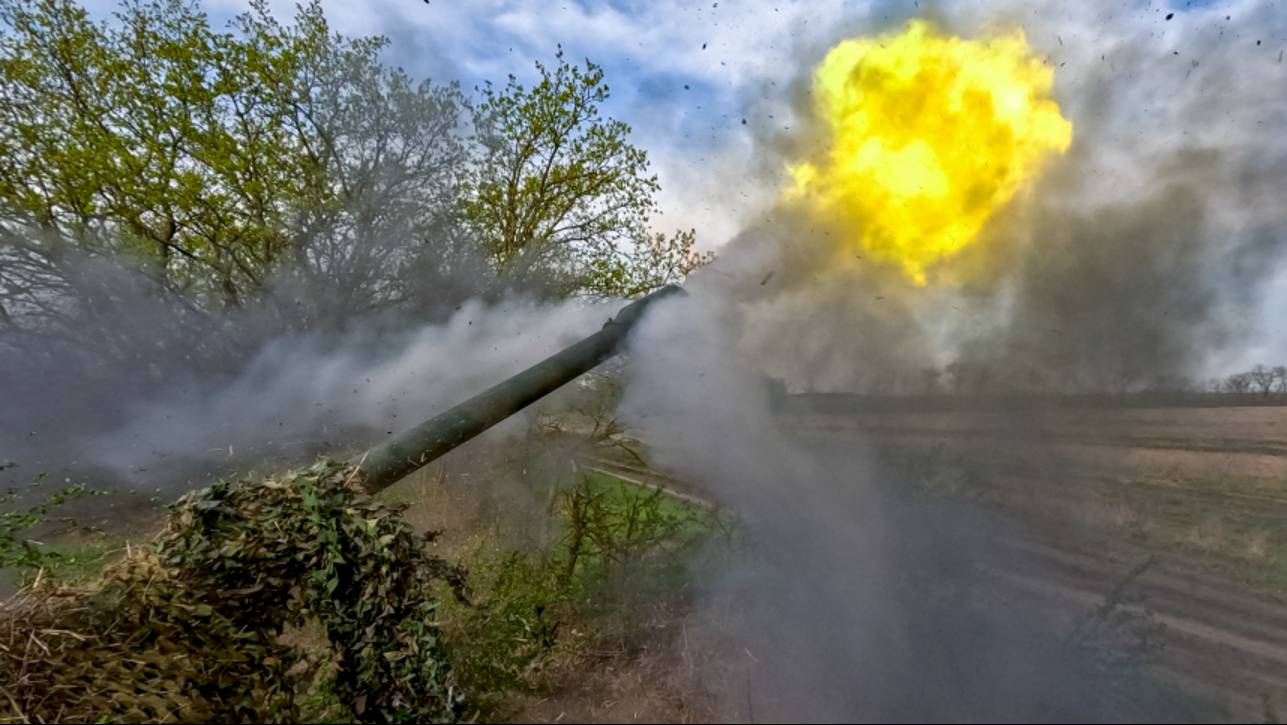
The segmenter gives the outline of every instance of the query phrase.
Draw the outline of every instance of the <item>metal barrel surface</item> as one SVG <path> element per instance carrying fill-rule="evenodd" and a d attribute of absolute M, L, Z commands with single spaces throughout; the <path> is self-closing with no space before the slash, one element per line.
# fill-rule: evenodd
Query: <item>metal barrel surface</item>
<path fill-rule="evenodd" d="M 469 440 L 508 417 L 545 396 L 614 355 L 647 308 L 657 300 L 683 291 L 676 285 L 667 285 L 625 306 L 597 332 L 483 392 L 371 449 L 350 462 L 359 468 L 363 489 L 373 493 L 383 489 Z"/>

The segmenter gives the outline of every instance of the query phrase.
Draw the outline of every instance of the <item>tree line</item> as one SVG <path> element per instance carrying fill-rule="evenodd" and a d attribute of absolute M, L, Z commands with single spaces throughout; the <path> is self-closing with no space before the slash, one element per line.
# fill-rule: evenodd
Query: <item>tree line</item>
<path fill-rule="evenodd" d="M 926 367 L 910 371 L 893 371 L 866 375 L 855 389 L 844 392 L 881 396 L 921 396 L 1017 395 L 1067 394 L 1072 395 L 1169 394 L 1221 394 L 1287 398 L 1287 366 L 1257 365 L 1248 370 L 1224 376 L 1201 380 L 1174 373 L 1158 373 L 1126 372 L 1108 380 L 1098 379 L 1093 385 L 1074 375 L 1066 375 L 1056 370 L 1043 370 L 1033 367 L 1021 368 L 977 362 L 955 361 L 941 367 Z M 772 386 L 780 395 L 788 392 L 787 386 L 775 381 Z M 793 392 L 817 392 L 806 389 Z"/>
<path fill-rule="evenodd" d="M 111 20 L 96 21 L 74 0 L 0 0 L 0 347 L 32 350 L 32 340 L 59 341 L 122 361 L 155 345 L 201 349 L 215 335 L 225 347 L 253 334 L 251 324 L 278 330 L 324 329 L 386 313 L 437 320 L 470 297 L 498 298 L 513 291 L 540 298 L 633 296 L 678 279 L 709 258 L 696 252 L 691 229 L 658 235 L 651 226 L 658 183 L 645 152 L 630 143 L 628 125 L 601 115 L 610 90 L 599 65 L 568 62 L 560 48 L 549 66 L 538 63 L 530 86 L 512 76 L 465 93 L 458 83 L 419 81 L 381 61 L 383 37 L 349 38 L 332 31 L 318 0 L 307 0 L 288 24 L 274 18 L 265 0 L 257 0 L 226 29 L 214 28 L 196 0 L 122 0 Z"/>
<path fill-rule="evenodd" d="M 1233 374 L 1223 379 L 1208 381 L 1208 392 L 1255 393 L 1266 397 L 1272 394 L 1287 395 L 1287 366 L 1268 367 L 1263 365 L 1257 365 L 1247 371 Z"/>
<path fill-rule="evenodd" d="M 1265 396 L 1276 394 L 1287 395 L 1287 366 L 1257 365 L 1247 371 L 1235 373 L 1222 378 L 1199 380 L 1180 374 L 1164 372 L 1148 374 L 1138 371 L 1121 373 L 1117 379 L 1088 390 L 1084 387 L 1070 388 L 1064 383 L 1069 379 L 1055 371 L 1041 371 L 1031 367 L 1022 375 L 1004 369 L 999 375 L 988 365 L 953 362 L 942 368 L 926 368 L 921 371 L 921 392 L 931 393 L 1044 392 L 1143 393 L 1256 393 Z"/>

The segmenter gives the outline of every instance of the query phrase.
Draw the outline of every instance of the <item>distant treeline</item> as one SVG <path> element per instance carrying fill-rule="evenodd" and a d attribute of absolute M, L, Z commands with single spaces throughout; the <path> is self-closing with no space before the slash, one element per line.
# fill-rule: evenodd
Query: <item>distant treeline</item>
<path fill-rule="evenodd" d="M 787 394 L 775 399 L 775 407 L 780 411 L 793 413 L 930 412 L 989 409 L 993 410 L 1074 409 L 1173 408 L 1207 408 L 1287 405 L 1287 395 L 1273 394 L 1266 396 L 1248 393 L 1160 392 L 1134 393 L 1005 393 L 974 395 L 933 394 L 915 395 L 876 395 L 856 393 L 809 393 Z"/>
<path fill-rule="evenodd" d="M 942 369 L 928 367 L 915 376 L 903 375 L 876 376 L 863 390 L 826 392 L 788 389 L 781 381 L 769 381 L 775 402 L 797 411 L 839 412 L 856 410 L 947 410 L 976 408 L 981 405 L 1011 408 L 1056 407 L 1116 408 L 1133 407 L 1206 407 L 1287 405 L 1287 366 L 1260 366 L 1224 377 L 1199 380 L 1173 375 L 1153 377 L 1125 375 L 1114 384 L 1095 389 L 1070 383 L 1058 376 L 1038 374 L 997 374 L 987 366 L 953 363 Z"/>

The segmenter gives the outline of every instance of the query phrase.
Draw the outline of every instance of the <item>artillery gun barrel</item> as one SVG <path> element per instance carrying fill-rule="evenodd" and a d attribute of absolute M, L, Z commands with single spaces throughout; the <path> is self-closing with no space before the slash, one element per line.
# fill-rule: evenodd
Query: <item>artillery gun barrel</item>
<path fill-rule="evenodd" d="M 667 285 L 625 306 L 597 332 L 485 391 L 373 448 L 350 462 L 358 468 L 362 487 L 372 494 L 383 489 L 448 452 L 596 366 L 616 353 L 629 332 L 650 305 L 657 300 L 683 291 L 675 285 Z"/>

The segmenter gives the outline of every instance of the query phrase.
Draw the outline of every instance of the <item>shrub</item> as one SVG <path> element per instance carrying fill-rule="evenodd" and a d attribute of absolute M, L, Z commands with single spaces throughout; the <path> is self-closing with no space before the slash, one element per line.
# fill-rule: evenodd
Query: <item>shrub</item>
<path fill-rule="evenodd" d="M 470 692 L 501 696 L 508 692 L 539 692 L 542 672 L 556 650 L 575 655 L 575 651 L 560 645 L 564 622 L 576 622 L 579 630 L 619 628 L 633 619 L 632 609 L 647 596 L 673 587 L 679 579 L 682 557 L 722 523 L 712 513 L 675 499 L 664 492 L 633 485 L 603 474 L 590 473 L 556 494 L 553 508 L 563 534 L 551 549 L 537 554 L 516 551 L 499 554 L 480 552 L 471 560 L 472 582 L 482 592 L 475 605 L 451 612 L 447 633 L 454 645 L 451 649 L 454 666 Z"/>
<path fill-rule="evenodd" d="M 308 469 L 261 481 L 222 482 L 184 497 L 173 506 L 166 529 L 151 546 L 133 552 L 92 581 L 67 587 L 29 589 L 0 608 L 0 682 L 5 682 L 10 717 L 26 721 L 285 721 L 297 718 L 296 687 L 312 669 L 301 651 L 280 639 L 285 628 L 320 624 L 335 662 L 334 693 L 361 720 L 375 722 L 447 722 L 457 720 L 464 704 L 438 636 L 432 580 L 447 579 L 463 597 L 462 572 L 426 554 L 423 545 L 393 509 L 361 493 L 353 484 L 351 468 L 323 460 Z"/>
<path fill-rule="evenodd" d="M 454 667 L 471 692 L 501 695 L 509 691 L 531 692 L 537 689 L 535 674 L 540 668 L 544 658 L 557 644 L 561 621 L 576 599 L 572 586 L 560 580 L 548 562 L 515 550 L 498 557 L 490 557 L 471 565 L 474 582 L 486 590 L 486 598 L 475 606 L 461 608 L 450 616 L 449 634 L 456 645 L 451 650 Z"/>

